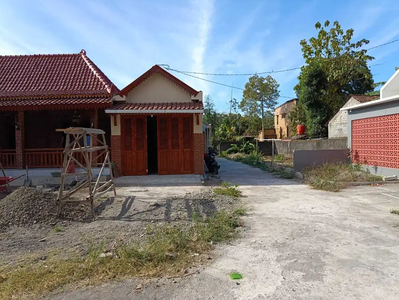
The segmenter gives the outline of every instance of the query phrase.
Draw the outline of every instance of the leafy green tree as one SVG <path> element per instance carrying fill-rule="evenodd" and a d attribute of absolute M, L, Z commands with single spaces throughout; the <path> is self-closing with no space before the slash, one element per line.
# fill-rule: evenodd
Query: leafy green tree
<path fill-rule="evenodd" d="M 260 116 L 262 124 L 261 129 L 263 134 L 265 126 L 265 112 L 273 113 L 275 107 L 277 103 L 277 99 L 279 98 L 279 85 L 273 77 L 269 75 L 265 77 L 255 75 L 250 77 L 248 82 L 246 83 L 244 92 L 243 93 L 243 98 L 240 104 L 240 108 L 248 115 L 253 117 Z"/>
<path fill-rule="evenodd" d="M 370 42 L 366 39 L 362 39 L 356 42 L 352 42 L 354 29 L 343 30 L 338 21 L 335 21 L 330 29 L 330 22 L 326 21 L 323 27 L 318 21 L 315 26 L 318 32 L 317 36 L 300 42 L 306 65 L 301 68 L 301 73 L 298 78 L 300 83 L 294 88 L 306 114 L 307 118 L 306 124 L 308 133 L 313 136 L 325 135 L 328 121 L 343 105 L 347 101 L 349 94 L 363 94 L 373 90 L 373 78 L 367 63 L 373 59 L 362 47 Z"/>

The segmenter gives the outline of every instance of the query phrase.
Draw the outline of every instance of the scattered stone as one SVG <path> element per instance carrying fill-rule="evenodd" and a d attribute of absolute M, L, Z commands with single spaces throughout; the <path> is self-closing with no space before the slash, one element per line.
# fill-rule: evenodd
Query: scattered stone
<path fill-rule="evenodd" d="M 143 285 L 141 283 L 136 286 L 136 290 L 142 290 L 143 289 Z"/>
<path fill-rule="evenodd" d="M 295 177 L 299 179 L 303 179 L 304 177 L 302 173 L 300 172 L 295 172 Z"/>
<path fill-rule="evenodd" d="M 393 181 L 397 180 L 397 176 L 395 175 L 391 175 L 393 176 L 385 176 L 383 177 L 383 181 Z"/>

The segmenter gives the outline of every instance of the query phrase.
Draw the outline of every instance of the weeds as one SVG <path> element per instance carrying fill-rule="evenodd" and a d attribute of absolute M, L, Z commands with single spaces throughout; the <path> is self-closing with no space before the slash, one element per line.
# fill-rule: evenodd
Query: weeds
<path fill-rule="evenodd" d="M 293 179 L 295 176 L 295 171 L 290 169 L 283 168 L 277 168 L 279 169 L 274 169 L 274 171 L 272 173 L 277 175 L 281 178 L 286 179 Z"/>
<path fill-rule="evenodd" d="M 55 233 L 63 232 L 63 231 L 62 227 L 61 227 L 57 225 L 56 226 L 55 225 L 53 229 Z"/>
<path fill-rule="evenodd" d="M 374 175 L 369 173 L 370 172 L 361 171 L 361 166 L 357 165 L 345 164 L 325 164 L 321 166 L 315 166 L 307 168 L 303 171 L 307 183 L 316 189 L 336 192 L 348 186 L 348 182 L 370 182 L 383 180 L 381 176 Z"/>
<path fill-rule="evenodd" d="M 147 227 L 148 240 L 140 245 L 135 243 L 127 244 L 122 241 L 114 247 L 112 256 L 103 257 L 99 256 L 104 250 L 104 243 L 94 247 L 90 247 L 89 253 L 86 259 L 57 260 L 51 260 L 17 268 L 0 269 L 3 280 L 0 284 L 0 298 L 3 299 L 38 296 L 55 290 L 69 284 L 80 286 L 100 283 L 110 279 L 120 279 L 132 276 L 144 276 L 149 277 L 171 275 L 182 275 L 185 269 L 193 264 L 195 259 L 191 253 L 202 253 L 211 249 L 214 243 L 230 240 L 236 236 L 236 228 L 242 225 L 239 216 L 244 212 L 240 210 L 233 213 L 222 211 L 202 221 L 197 220 L 190 225 L 168 225 Z"/>
<path fill-rule="evenodd" d="M 395 214 L 399 215 L 399 210 L 391 210 L 392 215 L 393 214 Z"/>
<path fill-rule="evenodd" d="M 227 182 L 222 182 L 221 187 L 214 188 L 214 193 L 218 195 L 224 195 L 229 196 L 236 199 L 237 198 L 242 196 L 242 192 L 238 189 L 238 185 L 234 185 L 234 186 Z"/>
<path fill-rule="evenodd" d="M 233 214 L 238 216 L 242 216 L 246 215 L 246 209 L 244 208 L 240 208 L 236 209 L 233 213 Z"/>

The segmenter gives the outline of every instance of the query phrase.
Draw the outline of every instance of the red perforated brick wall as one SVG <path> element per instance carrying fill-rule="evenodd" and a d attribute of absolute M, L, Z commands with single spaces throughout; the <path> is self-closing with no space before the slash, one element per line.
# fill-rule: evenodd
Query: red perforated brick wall
<path fill-rule="evenodd" d="M 390 115 L 354 120 L 352 122 L 352 156 L 353 162 L 374 166 L 393 168 L 399 168 L 399 113 Z"/>

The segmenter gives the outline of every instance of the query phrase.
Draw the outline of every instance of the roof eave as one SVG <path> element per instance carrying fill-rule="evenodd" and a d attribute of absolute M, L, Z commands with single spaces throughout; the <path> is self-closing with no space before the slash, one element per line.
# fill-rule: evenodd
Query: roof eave
<path fill-rule="evenodd" d="M 184 113 L 203 113 L 203 109 L 195 109 L 177 110 L 179 109 L 173 110 L 167 110 L 169 109 L 163 110 L 128 110 L 120 109 L 122 110 L 114 109 L 107 109 L 104 111 L 108 114 L 153 114 L 172 113 L 176 114 L 175 113 L 179 114 Z"/>
<path fill-rule="evenodd" d="M 365 107 L 373 106 L 386 103 L 392 102 L 398 100 L 399 100 L 399 95 L 395 95 L 393 96 L 384 98 L 377 100 L 371 101 L 348 107 L 341 108 L 340 110 L 354 110 L 359 109 Z"/>

